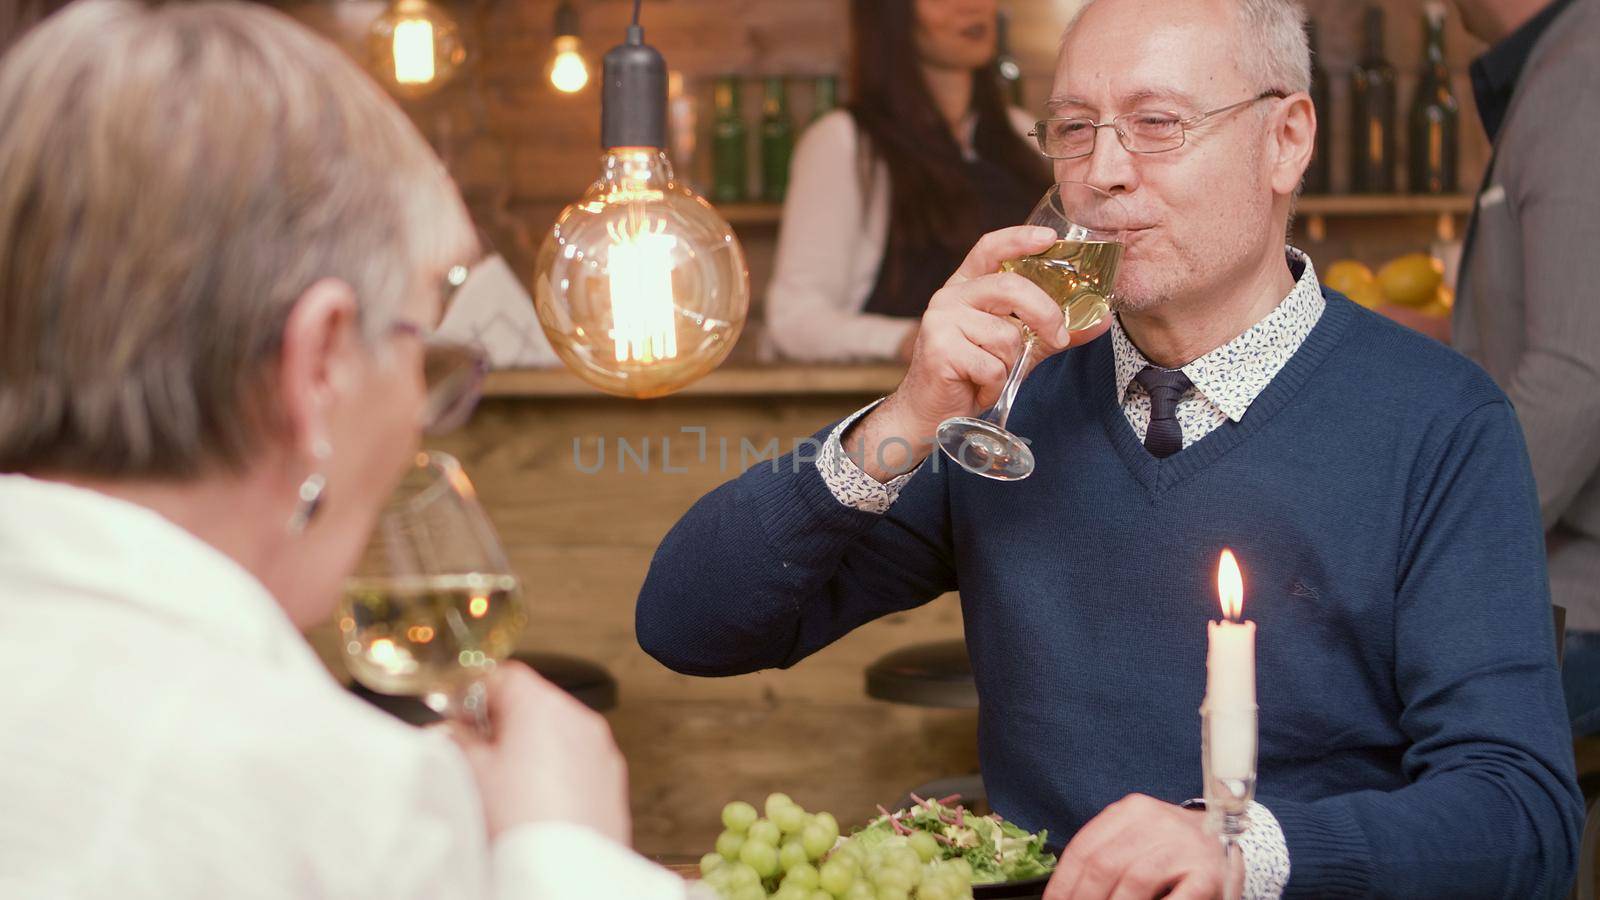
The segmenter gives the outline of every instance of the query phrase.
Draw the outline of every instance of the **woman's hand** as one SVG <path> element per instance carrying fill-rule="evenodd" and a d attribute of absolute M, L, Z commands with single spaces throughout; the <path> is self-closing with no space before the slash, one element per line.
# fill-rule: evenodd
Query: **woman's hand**
<path fill-rule="evenodd" d="M 490 678 L 488 697 L 493 739 L 486 741 L 466 728 L 454 728 L 451 733 L 467 756 L 479 788 L 491 839 L 520 824 L 546 821 L 576 823 L 593 829 L 625 846 L 629 843 L 631 831 L 625 763 L 614 742 L 607 721 L 521 663 L 509 662 L 499 665 Z"/>

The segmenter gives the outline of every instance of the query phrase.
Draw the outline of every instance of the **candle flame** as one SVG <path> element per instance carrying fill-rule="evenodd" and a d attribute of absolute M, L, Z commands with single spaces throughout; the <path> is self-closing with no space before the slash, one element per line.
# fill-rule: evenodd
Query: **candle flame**
<path fill-rule="evenodd" d="M 1242 575 L 1232 551 L 1225 548 L 1221 554 L 1217 578 L 1217 586 L 1224 617 L 1230 621 L 1239 621 L 1242 615 L 1243 597 Z"/>

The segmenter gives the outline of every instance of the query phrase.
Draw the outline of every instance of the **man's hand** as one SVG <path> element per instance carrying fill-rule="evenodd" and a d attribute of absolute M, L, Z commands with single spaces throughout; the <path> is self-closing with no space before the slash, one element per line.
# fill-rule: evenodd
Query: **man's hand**
<path fill-rule="evenodd" d="M 1042 290 L 1020 275 L 999 272 L 1000 263 L 1045 250 L 1057 237 L 1050 228 L 1018 226 L 990 233 L 981 238 L 945 286 L 934 294 L 916 332 L 907 375 L 895 392 L 854 427 L 846 448 L 857 449 L 864 471 L 883 482 L 920 462 L 931 449 L 934 434 L 943 419 L 976 414 L 996 402 L 1011 366 L 1021 353 L 1024 339 L 1015 319 L 1030 327 L 1039 339 L 1030 360 L 1034 363 L 1071 346 L 1091 341 L 1109 328 L 1109 318 L 1085 331 L 1068 333 L 1060 306 Z M 912 448 L 911 458 L 895 471 L 885 467 L 880 449 L 898 441 Z"/>
<path fill-rule="evenodd" d="M 489 683 L 489 715 L 495 737 L 489 742 L 460 726 L 451 731 L 469 760 L 478 785 L 491 838 L 520 824 L 545 821 L 567 822 L 587 826 L 626 846 L 631 832 L 625 764 L 605 720 L 521 663 L 509 662 L 498 665 Z"/>
<path fill-rule="evenodd" d="M 1132 794 L 1109 806 L 1080 830 L 1065 850 L 1044 895 L 1045 900 L 1146 900 L 1157 897 L 1197 900 L 1223 896 L 1224 871 L 1221 845 L 1217 836 L 1204 829 L 1205 812 L 1181 808 L 1144 795 Z M 1242 862 L 1236 857 L 1230 877 L 1242 889 L 1244 874 Z"/>

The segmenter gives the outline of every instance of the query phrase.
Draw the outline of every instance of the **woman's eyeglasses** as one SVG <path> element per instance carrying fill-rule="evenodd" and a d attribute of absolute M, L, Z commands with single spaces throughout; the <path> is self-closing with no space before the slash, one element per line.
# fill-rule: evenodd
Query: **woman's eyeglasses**
<path fill-rule="evenodd" d="M 420 323 L 401 319 L 391 324 L 391 332 L 416 338 L 422 342 L 427 399 L 423 417 L 423 427 L 428 434 L 441 434 L 458 428 L 469 419 L 481 394 L 481 388 L 489 367 L 487 353 L 480 345 L 441 338 Z M 462 285 L 469 279 L 471 267 L 456 264 L 444 276 L 442 312 L 449 309 Z"/>

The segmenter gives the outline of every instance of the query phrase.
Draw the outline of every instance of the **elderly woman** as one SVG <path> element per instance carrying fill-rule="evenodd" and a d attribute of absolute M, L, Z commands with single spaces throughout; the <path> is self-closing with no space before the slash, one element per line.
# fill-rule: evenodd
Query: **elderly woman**
<path fill-rule="evenodd" d="M 524 669 L 501 672 L 491 704 L 498 740 L 457 745 L 442 731 L 411 730 L 351 697 L 322 668 L 297 629 L 325 619 L 429 413 L 462 406 L 474 378 L 423 378 L 452 357 L 426 336 L 443 311 L 443 273 L 476 258 L 473 231 L 451 181 L 397 108 L 336 50 L 267 8 L 212 2 L 151 7 L 126 0 L 84 0 L 40 26 L 9 50 L 0 65 L 0 474 L 0 857 L 0 897 L 683 896 L 682 882 L 630 853 L 623 767 L 605 724 Z"/>

